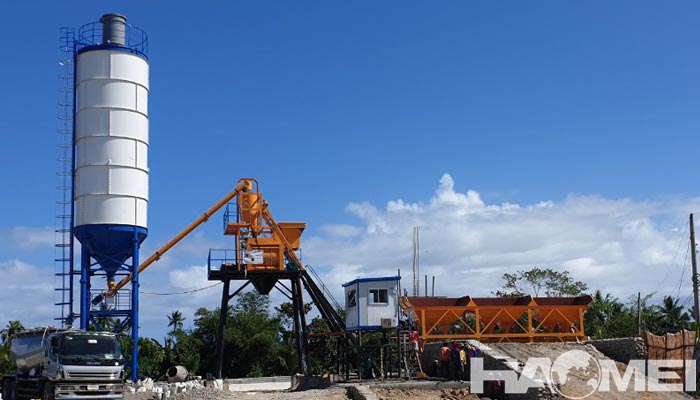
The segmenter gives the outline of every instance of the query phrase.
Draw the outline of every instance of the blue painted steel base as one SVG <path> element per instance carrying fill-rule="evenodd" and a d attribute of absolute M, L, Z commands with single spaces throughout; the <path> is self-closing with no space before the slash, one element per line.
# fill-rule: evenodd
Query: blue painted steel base
<path fill-rule="evenodd" d="M 81 329 L 89 330 L 92 326 L 100 332 L 109 327 L 100 326 L 98 318 L 123 318 L 120 324 L 110 329 L 115 333 L 122 333 L 130 327 L 133 346 L 131 357 L 132 377 L 133 382 L 138 380 L 139 302 L 139 277 L 138 270 L 140 245 L 147 236 L 147 230 L 141 227 L 120 225 L 86 225 L 75 228 L 74 234 L 81 242 L 81 256 L 80 325 Z M 103 280 L 97 288 L 107 290 L 106 279 L 113 280 L 118 276 L 125 276 L 132 273 L 130 303 L 128 308 L 111 309 L 107 307 L 93 309 L 91 289 L 92 285 L 91 278 L 98 277 Z M 131 262 L 127 263 L 130 258 Z"/>

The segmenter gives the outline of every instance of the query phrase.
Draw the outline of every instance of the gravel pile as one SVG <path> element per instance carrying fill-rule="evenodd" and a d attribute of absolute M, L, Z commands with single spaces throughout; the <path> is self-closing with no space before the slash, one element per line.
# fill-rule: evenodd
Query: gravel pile
<path fill-rule="evenodd" d="M 178 383 L 156 382 L 149 378 L 141 380 L 135 384 L 127 385 L 125 396 L 125 400 L 143 400 L 186 399 L 203 398 L 201 397 L 191 397 L 187 393 L 194 393 L 206 389 L 202 380 L 194 380 Z M 214 388 L 210 388 L 210 391 L 214 392 Z M 185 397 L 178 397 L 183 396 L 188 395 Z"/>
<path fill-rule="evenodd" d="M 212 386 L 206 387 L 203 381 L 190 381 L 179 383 L 156 382 L 146 379 L 128 387 L 124 397 L 127 400 L 239 400 L 243 399 L 248 400 L 347 400 L 346 389 L 341 387 L 333 386 L 326 389 L 318 389 L 295 392 L 284 391 L 264 392 L 233 392 L 217 389 Z"/>

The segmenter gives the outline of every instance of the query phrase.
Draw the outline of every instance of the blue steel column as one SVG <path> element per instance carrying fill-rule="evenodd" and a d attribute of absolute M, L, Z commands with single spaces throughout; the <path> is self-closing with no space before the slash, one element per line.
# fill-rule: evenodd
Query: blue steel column
<path fill-rule="evenodd" d="M 131 378 L 133 382 L 138 381 L 138 345 L 139 333 L 138 335 L 139 320 L 138 316 L 139 312 L 139 275 L 138 271 L 139 261 L 139 250 L 140 244 L 138 238 L 137 228 L 134 226 L 134 235 L 131 273 L 133 277 L 132 282 L 131 305 L 131 310 L 132 336 L 133 346 L 131 364 L 132 362 L 132 374 Z"/>
<path fill-rule="evenodd" d="M 90 278 L 89 274 L 90 266 L 90 256 L 86 246 L 81 244 L 81 268 L 80 291 L 80 328 L 86 330 L 88 329 L 90 304 L 91 303 L 90 294 Z"/>
<path fill-rule="evenodd" d="M 69 315 L 70 325 L 72 328 L 75 318 L 74 311 L 74 291 L 75 269 L 74 251 L 75 247 L 75 236 L 74 232 L 75 224 L 75 180 L 76 158 L 76 97 L 77 99 L 76 90 L 77 64 L 76 44 L 75 37 L 73 34 L 73 39 L 71 45 L 73 67 L 72 96 L 72 111 L 71 128 L 72 132 L 71 163 L 71 175 L 70 182 L 71 190 L 70 229 L 71 231 L 69 245 L 70 270 L 69 281 Z M 83 313 L 81 309 L 81 322 Z"/>

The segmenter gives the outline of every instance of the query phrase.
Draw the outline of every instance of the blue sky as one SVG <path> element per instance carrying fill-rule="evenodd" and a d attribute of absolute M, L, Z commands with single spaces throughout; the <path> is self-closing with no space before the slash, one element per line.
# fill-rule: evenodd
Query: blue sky
<path fill-rule="evenodd" d="M 629 234 L 628 226 L 651 230 L 650 243 L 669 241 L 658 252 L 673 255 L 688 228 L 683 226 L 689 212 L 698 212 L 696 133 L 700 127 L 700 53 L 697 48 L 699 3 L 691 1 L 658 2 L 638 1 L 542 1 L 222 2 L 2 2 L 0 12 L 5 17 L 0 31 L 6 39 L 0 112 L 4 143 L 0 148 L 0 180 L 5 188 L 5 210 L 0 221 L 0 266 L 10 269 L 24 262 L 40 274 L 53 270 L 50 240 L 27 241 L 27 237 L 48 237 L 54 221 L 58 52 L 58 28 L 96 21 L 105 12 L 118 12 L 149 33 L 151 70 L 150 113 L 150 234 L 143 251 L 152 251 L 226 193 L 240 177 L 257 177 L 277 219 L 308 221 L 304 256 L 340 276 L 339 269 L 365 275 L 382 255 L 362 246 L 379 219 L 387 223 L 382 242 L 398 250 L 385 264 L 410 269 L 402 252 L 411 235 L 409 220 L 426 226 L 426 245 L 442 256 L 427 264 L 439 275 L 453 265 L 463 274 L 488 261 L 475 256 L 494 250 L 469 241 L 477 226 L 500 246 L 493 254 L 506 254 L 522 235 L 538 237 L 529 228 L 514 238 L 504 202 L 529 210 L 544 201 L 563 213 L 537 217 L 551 224 L 524 225 L 555 241 L 560 226 L 598 234 L 612 226 L 625 256 L 635 253 L 640 237 Z M 226 245 L 218 215 L 169 260 L 154 268 L 151 286 L 176 287 L 173 271 L 188 271 L 206 260 L 206 248 Z M 501 260 L 492 265 L 486 282 L 495 289 L 494 277 L 530 263 L 565 265 L 573 260 L 589 259 L 609 274 L 615 259 L 575 245 L 571 254 L 541 252 L 527 261 Z M 682 281 L 683 250 L 678 256 L 661 257 L 648 271 L 675 285 Z M 608 206 L 630 217 L 617 226 L 614 217 L 575 219 L 582 204 L 595 215 L 609 215 Z M 638 290 L 639 283 L 608 285 L 589 277 L 622 298 Z M 387 206 L 400 199 L 417 213 L 392 223 L 395 210 Z M 497 212 L 503 218 L 461 220 L 475 208 Z M 155 310 L 145 332 L 158 332 Z M 473 249 L 468 262 L 450 254 L 462 254 L 463 249 Z M 468 287 L 445 289 L 447 294 L 470 292 Z M 201 300 L 209 307 L 216 303 L 217 293 Z M 448 204 L 453 213 L 430 214 Z M 159 312 L 168 305 L 160 303 L 151 307 Z M 541 243 L 521 243 L 542 250 Z M 0 310 L 0 326 L 8 318 Z M 22 309 L 9 302 L 5 308 Z"/>

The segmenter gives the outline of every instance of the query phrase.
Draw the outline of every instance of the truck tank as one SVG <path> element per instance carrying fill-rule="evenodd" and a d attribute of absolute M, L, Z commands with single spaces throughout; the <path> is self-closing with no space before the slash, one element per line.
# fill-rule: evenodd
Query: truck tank
<path fill-rule="evenodd" d="M 44 359 L 44 340 L 48 340 L 49 335 L 55 332 L 63 331 L 66 329 L 47 327 L 45 328 L 40 328 L 19 332 L 12 338 L 10 350 L 10 358 L 15 362 L 17 369 L 17 374 L 26 375 L 33 375 L 31 370 L 34 370 L 34 374 L 38 374 L 39 370 Z"/>

